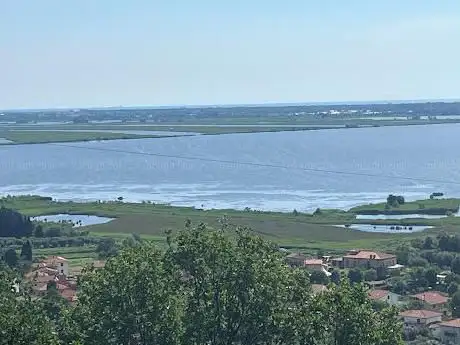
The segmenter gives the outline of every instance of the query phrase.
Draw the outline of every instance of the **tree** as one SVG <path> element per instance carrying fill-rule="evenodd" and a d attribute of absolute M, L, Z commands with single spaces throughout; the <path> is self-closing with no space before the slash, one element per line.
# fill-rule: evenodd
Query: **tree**
<path fill-rule="evenodd" d="M 337 270 L 333 270 L 331 274 L 331 276 L 330 278 L 333 283 L 337 285 L 340 283 L 341 279 L 341 275 L 339 271 Z"/>
<path fill-rule="evenodd" d="M 52 324 L 43 312 L 40 302 L 32 301 L 31 297 L 21 288 L 18 293 L 11 288 L 13 283 L 17 278 L 12 272 L 0 269 L 0 299 L 1 303 L 0 324 L 0 344 L 37 345 L 58 345 L 59 341 L 55 332 Z"/>
<path fill-rule="evenodd" d="M 433 287 L 436 286 L 438 280 L 437 279 L 437 272 L 435 268 L 431 267 L 424 272 L 426 281 L 427 281 L 429 286 Z"/>
<path fill-rule="evenodd" d="M 312 271 L 310 274 L 310 283 L 315 284 L 321 284 L 325 285 L 329 284 L 330 280 L 329 279 L 325 273 L 321 271 Z"/>
<path fill-rule="evenodd" d="M 10 248 L 11 249 L 6 250 L 5 254 L 4 255 L 4 259 L 6 263 L 9 267 L 14 267 L 17 265 L 18 261 L 18 259 L 17 254 L 15 250 Z"/>
<path fill-rule="evenodd" d="M 367 281 L 373 281 L 377 280 L 377 271 L 374 269 L 370 269 L 364 272 L 364 280 Z"/>
<path fill-rule="evenodd" d="M 34 234 L 33 232 L 34 237 L 39 238 L 40 238 L 44 237 L 44 233 L 43 228 L 41 225 L 37 225 L 34 230 Z"/>
<path fill-rule="evenodd" d="M 20 258 L 23 260 L 28 261 L 32 261 L 32 246 L 30 241 L 28 240 L 23 243 L 21 250 Z"/>
<path fill-rule="evenodd" d="M 85 333 L 87 341 L 83 344 L 135 344 L 135 340 L 139 344 L 178 344 L 182 328 L 180 322 L 184 300 L 183 291 L 179 285 L 179 272 L 170 266 L 170 262 L 162 257 L 162 253 L 149 243 L 139 247 L 126 249 L 119 255 L 110 259 L 102 270 L 88 270 L 82 277 L 78 296 L 79 310 L 73 318 L 79 320 L 78 324 L 79 332 Z"/>
<path fill-rule="evenodd" d="M 453 295 L 458 291 L 458 284 L 454 282 L 452 282 L 448 285 L 447 290 L 447 291 L 451 297 Z"/>
<path fill-rule="evenodd" d="M 452 272 L 456 274 L 460 274 L 460 256 L 456 256 L 452 262 L 451 264 L 451 268 Z"/>
<path fill-rule="evenodd" d="M 105 238 L 97 245 L 96 250 L 97 254 L 98 253 L 100 258 L 106 258 L 114 256 L 118 253 L 118 249 L 115 240 L 112 238 Z"/>
<path fill-rule="evenodd" d="M 31 236 L 34 228 L 33 224 L 28 217 L 23 216 L 22 214 L 14 210 L 6 208 L 2 206 L 0 209 L 0 237 L 16 237 L 18 238 L 23 237 L 27 237 Z"/>
<path fill-rule="evenodd" d="M 460 291 L 457 291 L 452 297 L 450 304 L 451 307 L 452 317 L 459 318 L 460 316 Z"/>
<path fill-rule="evenodd" d="M 434 241 L 432 237 L 431 236 L 427 236 L 424 241 L 423 248 L 423 249 L 428 250 L 433 249 L 434 245 Z"/>
<path fill-rule="evenodd" d="M 98 270 L 90 269 L 82 275 L 77 307 L 66 311 L 56 326 L 63 343 L 68 344 L 80 340 L 81 345 L 98 344 L 246 345 L 278 344 L 282 345 L 303 344 L 307 345 L 326 344 L 401 345 L 402 325 L 398 320 L 395 309 L 387 308 L 377 312 L 373 310 L 364 287 L 358 284 L 352 285 L 346 280 L 322 293 L 315 295 L 311 293 L 308 272 L 302 268 L 292 269 L 285 264 L 283 256 L 275 245 L 253 235 L 246 229 L 232 229 L 209 231 L 202 225 L 195 228 L 190 227 L 177 235 L 164 253 L 149 243 L 143 243 L 135 248 L 126 248 L 117 256 L 109 259 L 104 268 Z"/>
<path fill-rule="evenodd" d="M 355 269 L 351 269 L 348 274 L 348 277 L 351 283 L 359 283 L 363 281 L 363 275 L 360 269 L 354 268 Z"/>

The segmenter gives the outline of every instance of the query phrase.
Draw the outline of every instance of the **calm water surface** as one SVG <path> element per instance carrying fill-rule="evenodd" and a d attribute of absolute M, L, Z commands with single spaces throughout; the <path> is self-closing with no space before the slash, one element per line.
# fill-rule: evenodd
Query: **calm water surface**
<path fill-rule="evenodd" d="M 74 148 L 52 144 L 9 146 L 0 146 L 0 194 L 40 194 L 62 199 L 87 200 L 113 200 L 122 195 L 127 202 L 147 200 L 208 208 L 246 208 L 290 211 L 294 209 L 308 211 L 320 207 L 333 207 L 346 208 L 360 204 L 384 200 L 389 193 L 401 193 L 408 199 L 424 198 L 434 191 L 444 192 L 448 196 L 460 196 L 460 125 L 440 125 L 354 129 L 334 129 L 318 131 L 241 134 L 77 143 L 71 144 Z M 298 170 L 298 168 L 317 169 L 395 176 L 394 178 L 370 177 Z M 122 152 L 98 151 L 100 149 L 115 150 L 228 161 L 224 163 L 144 155 Z M 459 182 L 459 184 L 429 183 L 396 179 L 400 176 Z M 237 162 L 287 166 L 283 169 L 244 165 Z"/>

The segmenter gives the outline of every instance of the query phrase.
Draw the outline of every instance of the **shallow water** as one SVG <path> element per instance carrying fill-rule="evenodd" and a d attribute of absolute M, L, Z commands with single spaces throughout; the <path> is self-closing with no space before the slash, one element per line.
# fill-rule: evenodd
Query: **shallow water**
<path fill-rule="evenodd" d="M 448 197 L 460 197 L 460 156 L 456 152 L 460 144 L 460 124 L 354 129 L 335 129 L 315 131 L 237 134 L 77 143 L 67 147 L 52 144 L 0 146 L 0 194 L 36 194 L 50 196 L 60 200 L 114 200 L 121 195 L 126 202 L 147 200 L 175 205 L 208 208 L 225 208 L 270 210 L 311 212 L 317 208 L 347 208 L 362 204 L 384 201 L 390 193 L 404 195 L 408 201 L 427 197 L 433 192 L 442 192 Z M 414 180 L 398 179 L 411 176 Z"/>
<path fill-rule="evenodd" d="M 422 231 L 427 229 L 434 228 L 431 226 L 399 226 L 399 230 L 395 225 L 382 225 L 360 224 L 353 224 L 348 227 L 344 225 L 338 225 L 338 227 L 355 230 L 367 232 L 390 233 L 409 233 Z"/>
<path fill-rule="evenodd" d="M 75 226 L 84 226 L 102 224 L 107 223 L 113 220 L 113 218 L 102 217 L 91 215 L 80 215 L 60 214 L 55 215 L 47 215 L 35 217 L 31 217 L 31 220 L 41 221 L 54 222 L 71 222 L 75 224 Z"/>

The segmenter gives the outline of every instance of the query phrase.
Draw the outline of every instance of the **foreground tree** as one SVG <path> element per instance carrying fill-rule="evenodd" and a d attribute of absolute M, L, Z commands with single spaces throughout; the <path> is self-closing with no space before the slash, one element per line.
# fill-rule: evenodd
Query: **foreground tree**
<path fill-rule="evenodd" d="M 43 311 L 42 306 L 40 302 L 31 300 L 30 295 L 25 293 L 22 289 L 18 292 L 13 288 L 13 284 L 17 281 L 15 276 L 12 272 L 0 267 L 0 345 L 7 345 L 13 344 L 18 345 L 58 345 L 59 343 L 56 333 L 52 324 Z"/>
<path fill-rule="evenodd" d="M 255 236 L 245 229 L 209 231 L 202 225 L 196 228 L 190 226 L 169 241 L 169 248 L 164 254 L 147 242 L 124 250 L 121 254 L 109 260 L 104 269 L 87 271 L 81 281 L 77 307 L 64 313 L 56 326 L 64 344 L 80 339 L 82 345 L 130 344 L 215 345 L 263 345 L 267 344 L 290 345 L 388 345 L 401 344 L 402 331 L 393 309 L 384 309 L 379 312 L 374 311 L 361 284 L 351 285 L 345 281 L 325 292 L 315 295 L 311 292 L 308 273 L 301 269 L 291 269 L 285 263 L 283 257 L 274 245 Z"/>

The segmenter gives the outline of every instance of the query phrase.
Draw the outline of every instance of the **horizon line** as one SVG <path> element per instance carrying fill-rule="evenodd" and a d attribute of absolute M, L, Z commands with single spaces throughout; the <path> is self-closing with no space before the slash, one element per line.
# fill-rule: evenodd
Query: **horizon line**
<path fill-rule="evenodd" d="M 354 105 L 396 104 L 403 104 L 444 103 L 453 103 L 460 102 L 460 99 L 444 99 L 403 99 L 359 101 L 340 101 L 296 102 L 276 102 L 254 103 L 233 103 L 211 104 L 182 104 L 160 105 L 120 105 L 116 106 L 112 105 L 104 106 L 86 106 L 74 107 L 70 106 L 43 108 L 18 108 L 0 109 L 0 112 L 25 112 L 29 111 L 34 112 L 43 111 L 88 110 L 131 109 L 169 109 L 192 108 L 220 108 L 251 107 L 266 107 L 289 106 L 315 106 Z"/>

